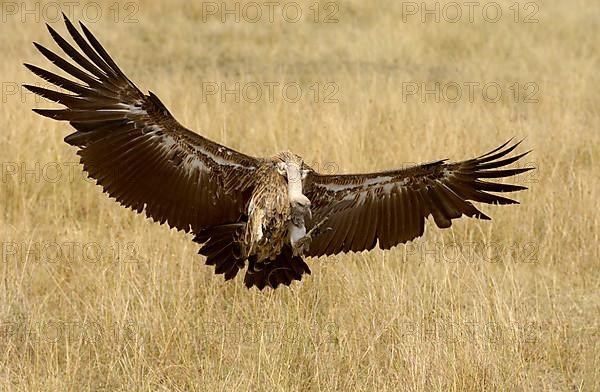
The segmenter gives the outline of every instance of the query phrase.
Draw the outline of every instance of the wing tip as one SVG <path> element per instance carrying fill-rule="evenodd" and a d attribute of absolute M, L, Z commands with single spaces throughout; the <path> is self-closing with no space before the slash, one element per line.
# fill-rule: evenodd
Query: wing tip
<path fill-rule="evenodd" d="M 474 216 L 475 218 L 483 220 L 493 220 L 489 216 L 481 212 L 478 213 L 478 214 Z"/>
<path fill-rule="evenodd" d="M 80 145 L 77 141 L 80 135 L 80 132 L 74 132 L 64 137 L 63 140 L 66 143 L 72 146 L 80 147 Z"/>
<path fill-rule="evenodd" d="M 48 23 L 46 21 L 45 25 L 47 29 L 52 36 L 57 35 L 59 35 L 58 34 L 54 28 Z"/>

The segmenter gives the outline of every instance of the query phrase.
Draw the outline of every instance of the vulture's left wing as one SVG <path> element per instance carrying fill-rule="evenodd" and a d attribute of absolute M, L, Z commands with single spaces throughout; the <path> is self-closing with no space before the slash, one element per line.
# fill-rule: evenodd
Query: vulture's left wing
<path fill-rule="evenodd" d="M 452 220 L 464 215 L 481 219 L 490 219 L 473 205 L 469 200 L 491 204 L 516 204 L 514 200 L 488 192 L 511 192 L 526 189 L 522 186 L 505 184 L 481 180 L 513 176 L 527 171 L 533 168 L 517 168 L 499 169 L 524 157 L 528 152 L 505 158 L 520 142 L 508 147 L 509 141 L 496 149 L 474 159 L 453 163 L 442 160 L 408 168 L 377 173 L 350 175 L 324 175 L 310 171 L 306 178 L 303 192 L 311 200 L 313 217 L 307 228 L 328 217 L 324 225 L 332 230 L 321 231 L 312 241 L 307 256 L 318 256 L 335 254 L 341 252 L 371 250 L 378 242 L 380 248 L 387 249 L 423 235 L 425 218 L 431 215 L 439 228 L 451 227 Z"/>
<path fill-rule="evenodd" d="M 84 169 L 111 196 L 122 204 L 159 222 L 181 230 L 198 232 L 205 227 L 235 222 L 245 210 L 248 191 L 253 183 L 253 173 L 259 163 L 258 159 L 243 154 L 209 140 L 183 127 L 153 93 L 144 94 L 127 78 L 87 28 L 81 24 L 85 38 L 65 16 L 67 29 L 77 45 L 77 50 L 48 25 L 49 33 L 64 52 L 76 65 L 38 44 L 33 43 L 45 57 L 77 81 L 66 78 L 29 64 L 24 65 L 38 76 L 66 91 L 62 92 L 31 85 L 24 85 L 32 92 L 63 105 L 66 109 L 33 109 L 37 113 L 50 118 L 69 122 L 77 131 L 66 137 L 65 142 L 78 147 Z"/>

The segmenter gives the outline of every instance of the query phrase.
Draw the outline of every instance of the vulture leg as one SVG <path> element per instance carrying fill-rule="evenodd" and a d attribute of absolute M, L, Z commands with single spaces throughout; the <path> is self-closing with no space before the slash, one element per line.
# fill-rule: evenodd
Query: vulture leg
<path fill-rule="evenodd" d="M 328 221 L 329 217 L 326 217 L 320 221 L 313 227 L 301 238 L 296 241 L 293 245 L 293 256 L 302 256 L 310 247 L 311 241 L 312 243 L 312 238 L 332 229 L 332 228 L 323 225 Z"/>

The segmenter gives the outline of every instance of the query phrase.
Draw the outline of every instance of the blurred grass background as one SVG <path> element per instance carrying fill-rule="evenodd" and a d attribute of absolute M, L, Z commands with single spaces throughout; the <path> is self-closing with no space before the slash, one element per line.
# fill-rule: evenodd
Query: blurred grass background
<path fill-rule="evenodd" d="M 463 159 L 483 153 L 512 137 L 526 137 L 523 149 L 535 149 L 527 160 L 538 169 L 532 174 L 518 176 L 511 181 L 531 188 L 514 196 L 523 204 L 509 207 L 483 206 L 493 222 L 463 219 L 444 232 L 427 225 L 425 237 L 387 252 L 379 250 L 308 261 L 314 274 L 289 288 L 262 291 L 245 289 L 240 278 L 225 284 L 201 258 L 190 236 L 162 227 L 118 206 L 82 175 L 74 149 L 62 142 L 70 127 L 32 114 L 31 107 L 52 107 L 21 90 L 20 83 L 41 83 L 21 65 L 24 61 L 52 69 L 30 43 L 34 40 L 58 51 L 43 25 L 46 20 L 61 33 L 66 31 L 56 12 L 56 2 L 2 2 L 0 141 L 2 168 L 0 187 L 2 246 L 0 321 L 0 387 L 4 390 L 391 390 L 598 390 L 600 386 L 600 286 L 598 190 L 599 126 L 600 4 L 589 0 L 534 2 L 536 9 L 517 2 L 520 12 L 516 21 L 512 2 L 497 2 L 504 15 L 494 24 L 482 17 L 483 1 L 469 23 L 466 6 L 460 22 L 421 20 L 421 1 L 417 15 L 406 14 L 411 2 L 384 1 L 373 3 L 354 1 L 317 3 L 317 23 L 313 2 L 292 2 L 304 15 L 296 24 L 285 20 L 281 13 L 286 2 L 276 4 L 271 24 L 265 6 L 259 23 L 245 21 L 254 17 L 246 2 L 238 3 L 241 19 L 221 21 L 222 2 L 77 2 L 62 6 L 71 17 L 87 24 L 124 71 L 141 89 L 155 92 L 180 122 L 212 139 L 258 157 L 290 148 L 322 171 L 365 172 L 442 158 Z M 464 96 L 455 103 L 425 95 L 406 96 L 406 85 L 426 86 L 497 82 L 504 95 L 492 103 L 475 87 L 473 103 Z M 206 95 L 203 85 L 262 85 L 263 98 L 254 103 L 228 96 Z M 304 95 L 297 103 L 285 98 L 281 88 L 275 88 L 272 102 L 265 98 L 265 83 L 298 83 Z M 336 102 L 325 102 L 325 86 L 334 86 Z M 536 91 L 534 102 L 524 102 L 528 82 Z M 537 23 L 523 23 L 534 9 Z M 205 14 L 216 4 L 218 15 Z M 338 23 L 323 23 L 327 15 Z M 510 88 L 518 84 L 519 98 Z M 440 12 L 449 2 L 439 2 Z"/>

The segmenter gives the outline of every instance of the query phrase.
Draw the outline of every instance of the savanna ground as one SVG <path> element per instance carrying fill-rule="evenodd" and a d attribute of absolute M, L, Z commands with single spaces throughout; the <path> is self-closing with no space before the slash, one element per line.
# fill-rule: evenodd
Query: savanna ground
<path fill-rule="evenodd" d="M 513 136 L 526 138 L 520 151 L 535 149 L 524 162 L 538 170 L 509 180 L 531 188 L 514 196 L 522 203 L 516 206 L 482 206 L 494 221 L 460 220 L 443 232 L 428 223 L 425 237 L 387 252 L 378 250 L 309 261 L 313 274 L 288 289 L 247 290 L 239 278 L 225 284 L 201 258 L 191 237 L 158 225 L 117 205 L 81 174 L 74 149 L 62 142 L 70 127 L 32 114 L 31 107 L 52 107 L 20 89 L 21 82 L 40 83 L 20 63 L 48 64 L 30 43 L 35 40 L 57 50 L 42 23 L 46 21 L 65 33 L 54 3 L 2 2 L 0 75 L 2 80 L 0 218 L 2 234 L 0 376 L 1 390 L 250 390 L 263 391 L 284 390 L 598 390 L 600 386 L 600 280 L 598 208 L 600 140 L 600 3 L 593 1 L 496 2 L 482 15 L 484 3 L 475 6 L 471 17 L 465 4 L 459 21 L 455 10 L 439 2 L 439 24 L 430 14 L 423 23 L 421 3 L 353 1 L 322 3 L 297 3 L 282 16 L 283 3 L 276 3 L 271 24 L 267 5 L 255 24 L 256 11 L 241 4 L 239 23 L 232 14 L 222 21 L 222 2 L 69 3 L 69 16 L 85 21 L 138 87 L 155 92 L 181 122 L 211 138 L 252 155 L 269 155 L 290 148 L 320 171 L 371 171 L 441 158 L 462 159 L 481 154 Z M 233 90 L 240 84 L 239 103 L 234 93 L 221 96 L 222 87 Z M 300 21 L 292 24 L 297 8 L 304 12 Z M 421 95 L 424 88 L 435 91 L 437 82 L 440 92 Z M 497 7 L 503 16 L 494 22 Z"/>

